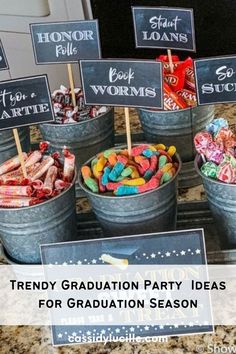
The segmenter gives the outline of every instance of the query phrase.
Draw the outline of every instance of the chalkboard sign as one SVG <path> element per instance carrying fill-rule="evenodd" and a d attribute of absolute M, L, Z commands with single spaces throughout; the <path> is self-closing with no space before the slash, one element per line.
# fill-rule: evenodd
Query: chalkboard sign
<path fill-rule="evenodd" d="M 8 63 L 7 60 L 3 46 L 1 40 L 0 41 L 0 72 L 1 70 L 5 70 L 9 69 Z"/>
<path fill-rule="evenodd" d="M 206 259 L 203 230 L 198 229 L 194 230 L 188 230 L 162 233 L 158 233 L 119 237 L 80 241 L 43 245 L 41 245 L 42 264 L 62 265 L 65 267 L 68 265 L 87 265 L 91 264 L 101 266 L 104 264 L 101 255 L 106 254 L 120 259 L 125 258 L 129 265 L 141 265 L 145 264 L 154 265 L 201 265 L 206 264 Z M 109 335 L 127 337 L 129 333 L 139 337 L 151 336 L 161 336 L 170 335 L 177 336 L 182 334 L 186 334 L 212 332 L 213 329 L 211 325 L 204 325 L 200 326 L 191 324 L 192 325 L 178 326 L 168 325 L 162 326 L 157 324 L 154 326 L 146 327 L 145 325 L 129 326 L 116 326 L 112 325 L 88 326 L 62 325 L 52 326 L 53 344 L 57 345 L 85 343 L 87 338 L 93 334 L 97 336 L 102 335 Z"/>
<path fill-rule="evenodd" d="M 198 104 L 200 105 L 232 102 L 236 102 L 236 56 L 227 56 L 223 57 L 217 57 L 201 59 L 194 61 L 194 65 Z"/>
<path fill-rule="evenodd" d="M 50 122 L 54 121 L 54 117 L 49 86 L 48 83 L 47 75 L 42 75 L 40 76 L 35 76 L 5 81 L 0 82 L 0 130 L 2 130 L 41 123 Z"/>
<path fill-rule="evenodd" d="M 182 50 L 195 51 L 195 36 L 193 12 L 192 9 L 175 8 L 161 7 L 132 7 L 133 18 L 135 34 L 135 42 L 137 48 L 165 48 Z"/>
<path fill-rule="evenodd" d="M 97 105 L 126 106 L 124 107 L 148 107 L 163 108 L 162 74 L 162 63 L 156 61 L 134 60 L 81 60 L 80 63 L 81 76 L 85 100 L 86 104 Z"/>
<path fill-rule="evenodd" d="M 101 57 L 100 41 L 99 37 L 98 20 L 89 20 L 87 21 L 72 21 L 48 23 L 39 23 L 31 24 L 30 27 L 31 34 L 34 53 L 36 64 L 70 63 L 78 62 L 78 59 L 95 59 Z"/>

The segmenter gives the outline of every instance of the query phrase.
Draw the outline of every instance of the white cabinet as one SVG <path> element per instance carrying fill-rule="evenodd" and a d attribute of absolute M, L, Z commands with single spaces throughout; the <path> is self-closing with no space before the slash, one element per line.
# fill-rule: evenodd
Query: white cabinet
<path fill-rule="evenodd" d="M 85 17 L 81 0 L 0 0 L 0 8 L 7 1 L 10 5 L 0 10 L 0 35 L 6 54 L 9 63 L 10 71 L 0 71 L 0 81 L 7 79 L 10 77 L 15 78 L 40 74 L 48 74 L 51 91 L 58 88 L 60 84 L 68 85 L 67 68 L 65 64 L 37 65 L 35 64 L 29 27 L 30 23 L 48 22 L 70 20 L 83 20 Z M 79 68 L 78 64 L 73 64 L 73 70 L 75 77 L 75 86 L 80 85 L 79 72 Z M 20 10 L 13 6 L 14 1 L 22 8 Z M 26 9 L 26 3 L 32 3 L 30 8 Z M 12 9 L 11 14 L 4 14 Z M 32 5 L 37 2 L 37 7 Z"/>

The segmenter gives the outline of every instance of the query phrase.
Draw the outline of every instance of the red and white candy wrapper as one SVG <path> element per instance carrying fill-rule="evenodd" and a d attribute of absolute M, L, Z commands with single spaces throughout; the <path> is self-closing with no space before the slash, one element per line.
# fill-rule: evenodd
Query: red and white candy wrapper
<path fill-rule="evenodd" d="M 68 184 L 68 183 L 60 179 L 57 179 L 55 182 L 55 189 L 59 191 L 64 189 Z"/>
<path fill-rule="evenodd" d="M 202 132 L 197 133 L 194 138 L 194 142 L 196 151 L 201 154 L 205 154 L 205 152 L 207 148 L 209 143 L 213 142 L 211 134 L 206 131 L 202 131 Z"/>
<path fill-rule="evenodd" d="M 65 148 L 63 149 L 64 159 L 65 157 L 64 162 L 63 179 L 63 180 L 67 182 L 71 182 L 73 178 L 75 170 L 75 155 L 71 153 Z"/>
<path fill-rule="evenodd" d="M 32 194 L 32 190 L 31 186 L 15 186 L 5 185 L 1 185 L 0 188 L 0 194 L 7 196 L 31 196 Z"/>
<path fill-rule="evenodd" d="M 168 85 L 165 81 L 163 86 L 164 88 L 164 109 L 167 110 L 176 110 L 183 109 L 188 107 L 186 102 L 179 96 L 174 92 L 172 90 L 169 85 Z"/>
<path fill-rule="evenodd" d="M 44 185 L 43 181 L 42 181 L 39 179 L 36 180 L 31 183 L 31 187 L 32 186 L 34 190 L 41 190 L 43 187 L 43 183 Z"/>
<path fill-rule="evenodd" d="M 37 150 L 33 152 L 32 152 L 26 160 L 25 162 L 25 166 L 26 168 L 31 166 L 38 162 L 42 159 L 42 155 L 41 151 Z"/>
<path fill-rule="evenodd" d="M 34 180 L 38 179 L 43 176 L 43 175 L 49 168 L 51 166 L 54 164 L 54 159 L 50 156 L 49 156 L 43 160 L 38 167 L 37 167 L 30 173 L 28 177 L 33 181 L 36 181 Z"/>
<path fill-rule="evenodd" d="M 225 163 L 218 167 L 217 176 L 218 179 L 223 182 L 228 183 L 235 183 L 236 181 L 236 175 L 235 170 L 229 162 Z"/>
<path fill-rule="evenodd" d="M 40 200 L 36 198 L 27 197 L 23 197 L 15 198 L 3 196 L 0 195 L 0 207 L 3 208 L 17 208 L 31 206 L 40 203 Z"/>
<path fill-rule="evenodd" d="M 24 153 L 25 163 L 28 177 L 24 178 L 23 173 L 18 156 L 15 157 L 4 163 L 0 167 L 1 172 L 0 179 L 0 208 L 14 208 L 30 206 L 44 202 L 60 194 L 64 190 L 70 186 L 74 176 L 75 166 L 75 156 L 65 149 L 64 151 L 65 163 L 59 159 L 60 154 L 56 152 L 50 155 L 49 153 L 45 154 L 43 153 L 48 149 L 49 145 L 47 142 L 42 142 L 40 145 L 41 150 L 37 150 L 28 154 Z"/>
<path fill-rule="evenodd" d="M 56 179 L 58 170 L 57 167 L 53 166 L 52 166 L 48 169 L 42 189 L 45 194 L 49 196 L 50 195 L 52 194 L 53 190 L 53 186 Z"/>
<path fill-rule="evenodd" d="M 217 134 L 215 138 L 215 140 L 221 147 L 222 145 L 222 149 L 226 149 L 234 148 L 236 145 L 236 137 L 234 133 L 228 128 L 221 128 Z"/>
<path fill-rule="evenodd" d="M 18 155 L 6 161 L 0 165 L 0 175 L 2 175 L 15 169 L 19 167 L 20 165 L 20 160 Z M 24 151 L 22 154 L 25 161 L 27 159 L 27 155 Z"/>

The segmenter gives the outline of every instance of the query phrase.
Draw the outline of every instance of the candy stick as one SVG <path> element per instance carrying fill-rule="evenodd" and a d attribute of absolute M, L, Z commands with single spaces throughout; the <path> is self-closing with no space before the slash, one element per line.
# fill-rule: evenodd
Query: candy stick
<path fill-rule="evenodd" d="M 171 49 L 167 49 L 168 59 L 169 60 L 170 72 L 173 73 L 174 71 L 174 67 L 172 59 L 172 56 Z"/>
<path fill-rule="evenodd" d="M 42 157 L 42 153 L 38 150 L 37 150 L 33 152 L 32 153 L 27 159 L 25 162 L 25 166 L 26 168 L 33 165 L 39 161 L 40 161 Z"/>
<path fill-rule="evenodd" d="M 0 207 L 8 208 L 12 208 L 25 207 L 30 206 L 37 203 L 37 198 L 25 197 L 16 198 L 8 197 L 4 197 L 0 196 Z"/>
<path fill-rule="evenodd" d="M 53 190 L 53 186 L 57 176 L 57 172 L 58 170 L 56 166 L 52 166 L 48 169 L 43 186 L 43 191 L 44 191 L 46 195 L 51 195 Z"/>
<path fill-rule="evenodd" d="M 40 178 L 49 168 L 51 166 L 54 164 L 54 159 L 50 156 L 47 157 L 47 158 L 40 163 L 40 165 L 35 168 L 29 175 L 29 176 L 33 182 L 34 181 Z"/>
<path fill-rule="evenodd" d="M 13 130 L 13 132 L 14 136 L 16 145 L 22 169 L 24 178 L 27 178 L 27 174 L 25 165 L 24 158 L 21 145 L 18 133 L 18 131 L 15 127 Z"/>
<path fill-rule="evenodd" d="M 0 194 L 2 194 L 6 196 L 14 196 L 12 197 L 21 196 L 31 196 L 32 192 L 32 188 L 29 186 L 15 186 L 3 185 L 1 186 L 0 187 Z"/>
<path fill-rule="evenodd" d="M 72 101 L 74 108 L 76 105 L 76 99 L 74 90 L 75 90 L 74 84 L 74 80 L 73 76 L 72 67 L 70 63 L 68 64 L 67 65 L 68 72 L 70 87 L 71 89 Z"/>
<path fill-rule="evenodd" d="M 125 116 L 126 129 L 127 143 L 129 157 L 131 154 L 131 136 L 130 127 L 130 123 L 129 108 L 127 107 L 124 108 Z"/>
<path fill-rule="evenodd" d="M 71 182 L 73 178 L 75 169 L 75 155 L 71 153 L 64 147 L 63 152 L 65 158 L 64 161 L 63 178 L 66 182 Z"/>
<path fill-rule="evenodd" d="M 12 171 L 20 166 L 20 159 L 18 155 L 4 162 L 0 165 L 0 176 L 7 173 Z M 25 159 L 27 158 L 27 154 L 25 153 L 23 153 L 23 158 Z"/>

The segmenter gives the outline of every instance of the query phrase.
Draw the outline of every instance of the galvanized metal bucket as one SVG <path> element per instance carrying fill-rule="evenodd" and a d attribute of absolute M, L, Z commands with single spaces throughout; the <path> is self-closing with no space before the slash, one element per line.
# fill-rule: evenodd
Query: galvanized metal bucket
<path fill-rule="evenodd" d="M 198 174 L 201 176 L 211 211 L 217 226 L 218 235 L 223 249 L 234 248 L 236 247 L 236 184 L 228 184 L 214 180 L 214 179 L 206 177 L 200 170 L 203 162 L 201 157 L 198 153 L 195 158 L 195 168 Z"/>
<path fill-rule="evenodd" d="M 144 133 L 146 141 L 152 143 L 157 143 L 159 142 L 168 145 L 175 145 L 183 163 L 182 170 L 180 172 L 179 187 L 183 188 L 197 185 L 201 183 L 201 181 L 198 176 L 193 167 L 193 163 L 196 152 L 194 146 L 193 139 L 196 133 L 205 129 L 206 125 L 210 123 L 214 118 L 214 106 L 209 105 L 207 106 L 198 106 L 198 107 L 182 109 L 178 111 L 163 111 L 144 109 L 145 108 L 138 109 L 140 120 Z M 186 174 L 189 169 L 192 170 L 187 181 Z M 191 166 L 188 165 L 191 160 L 192 162 Z"/>
<path fill-rule="evenodd" d="M 22 208 L 0 208 L 0 237 L 3 245 L 8 255 L 15 261 L 19 263 L 26 263 L 37 264 L 41 263 L 39 244 L 62 242 L 70 241 L 77 239 L 76 215 L 75 204 L 76 206 L 75 193 L 75 175 L 72 185 L 58 196 L 41 204 Z"/>
<path fill-rule="evenodd" d="M 87 160 L 92 156 L 114 145 L 114 108 L 109 108 L 107 112 L 95 118 L 73 124 L 46 124 L 40 125 L 40 129 L 43 136 L 44 140 L 49 141 L 51 148 L 55 151 L 61 151 L 64 145 L 66 145 L 70 151 L 74 153 L 76 157 L 76 164 L 78 168 Z"/>
<path fill-rule="evenodd" d="M 4 131 L 0 131 L 0 164 L 4 162 L 17 154 L 17 150 L 15 141 L 12 130 L 8 130 Z M 30 138 L 29 127 L 26 127 L 18 129 L 19 137 L 21 142 L 22 150 L 26 152 L 30 150 Z"/>
<path fill-rule="evenodd" d="M 176 154 L 175 158 L 179 163 L 179 167 L 175 176 L 168 182 L 156 189 L 148 192 L 136 195 L 119 197 L 93 193 L 84 185 L 80 171 L 78 178 L 80 186 L 84 191 L 90 202 L 93 210 L 97 218 L 100 222 L 106 236 L 118 236 L 163 231 L 175 230 L 176 226 L 177 206 L 177 177 L 181 167 L 181 161 L 178 155 Z M 85 163 L 88 166 L 94 157 Z"/>

